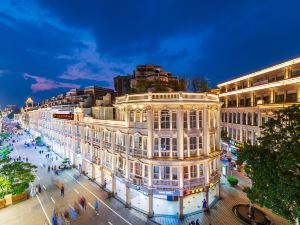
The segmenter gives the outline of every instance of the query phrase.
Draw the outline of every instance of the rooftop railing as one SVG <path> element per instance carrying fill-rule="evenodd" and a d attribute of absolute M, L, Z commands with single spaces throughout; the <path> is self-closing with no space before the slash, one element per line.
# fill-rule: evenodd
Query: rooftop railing
<path fill-rule="evenodd" d="M 117 104 L 126 103 L 145 101 L 159 102 L 164 101 L 173 101 L 171 100 L 180 101 L 191 101 L 195 100 L 206 101 L 213 101 L 217 102 L 219 101 L 218 96 L 212 94 L 204 93 L 188 93 L 184 92 L 170 93 L 153 93 L 149 92 L 149 93 L 140 94 L 128 95 L 122 96 L 117 98 L 116 101 Z"/>

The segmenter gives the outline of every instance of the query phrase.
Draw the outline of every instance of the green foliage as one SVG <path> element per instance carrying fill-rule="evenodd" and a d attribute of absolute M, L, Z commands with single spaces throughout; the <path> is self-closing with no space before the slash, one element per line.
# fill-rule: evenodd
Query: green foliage
<path fill-rule="evenodd" d="M 0 139 L 5 140 L 9 138 L 11 136 L 7 133 L 3 132 L 4 133 L 0 133 Z"/>
<path fill-rule="evenodd" d="M 195 78 L 192 81 L 192 87 L 194 92 L 200 93 L 205 92 L 209 92 L 211 88 L 208 85 L 208 80 L 207 78 L 202 76 L 199 76 Z"/>
<path fill-rule="evenodd" d="M 229 176 L 228 175 L 227 180 L 231 186 L 236 186 L 238 183 L 238 179 L 234 176 Z"/>
<path fill-rule="evenodd" d="M 240 150 L 238 164 L 246 163 L 247 172 L 250 173 L 252 181 L 252 188 L 247 188 L 245 191 L 251 201 L 260 205 L 271 209 L 276 213 L 293 222 L 300 214 L 300 146 L 300 106 L 295 105 L 279 111 L 263 125 L 263 129 L 262 136 L 258 139 L 260 144 L 251 145 L 246 142 Z"/>
<path fill-rule="evenodd" d="M 11 154 L 12 148 L 7 145 L 3 147 L 0 151 L 0 155 L 2 158 L 6 158 L 8 154 L 9 156 L 10 152 Z"/>
<path fill-rule="evenodd" d="M 29 163 L 21 162 L 5 162 L 0 169 L 0 197 L 7 194 L 20 194 L 24 192 L 29 186 L 29 183 L 33 182 L 35 178 L 34 172 L 37 167 L 36 166 Z"/>

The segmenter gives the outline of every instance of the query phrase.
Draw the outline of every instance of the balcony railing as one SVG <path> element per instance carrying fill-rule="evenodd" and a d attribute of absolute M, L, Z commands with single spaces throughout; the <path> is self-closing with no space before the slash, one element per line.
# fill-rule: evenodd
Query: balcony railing
<path fill-rule="evenodd" d="M 153 179 L 153 186 L 157 186 L 172 187 L 177 187 L 179 183 L 178 180 L 165 180 Z"/>
<path fill-rule="evenodd" d="M 199 178 L 193 178 L 189 180 L 184 180 L 184 188 L 191 188 L 199 186 L 203 186 L 204 188 L 205 184 L 205 178 L 203 177 Z"/>
<path fill-rule="evenodd" d="M 129 148 L 129 153 L 131 156 L 140 157 L 145 157 L 146 159 L 147 155 L 147 150 L 138 149 L 134 148 Z"/>
<path fill-rule="evenodd" d="M 125 146 L 120 145 L 116 145 L 114 151 L 117 153 L 126 153 L 126 149 Z"/>

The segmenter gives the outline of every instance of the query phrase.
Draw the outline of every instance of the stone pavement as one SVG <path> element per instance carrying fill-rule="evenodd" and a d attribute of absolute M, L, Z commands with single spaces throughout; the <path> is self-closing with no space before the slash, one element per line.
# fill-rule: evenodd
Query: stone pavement
<path fill-rule="evenodd" d="M 242 203 L 249 203 L 246 194 L 242 190 L 241 186 L 234 188 L 229 185 L 226 178 L 222 177 L 221 184 L 222 188 L 220 189 L 222 190 L 221 194 L 222 198 L 211 208 L 209 212 L 202 213 L 198 213 L 193 215 L 187 216 L 184 220 L 180 220 L 176 218 L 168 217 L 170 218 L 164 217 L 154 217 L 152 220 L 161 224 L 166 225 L 187 225 L 193 220 L 199 219 L 201 225 L 239 225 L 241 224 L 235 217 L 232 211 L 232 207 L 237 204 Z M 269 210 L 264 208 L 259 208 L 264 211 L 274 224 L 279 225 L 288 225 L 289 223 L 284 219 L 276 215 Z M 250 181 L 244 180 L 240 182 L 244 186 Z M 242 175 L 239 179 L 243 179 Z"/>

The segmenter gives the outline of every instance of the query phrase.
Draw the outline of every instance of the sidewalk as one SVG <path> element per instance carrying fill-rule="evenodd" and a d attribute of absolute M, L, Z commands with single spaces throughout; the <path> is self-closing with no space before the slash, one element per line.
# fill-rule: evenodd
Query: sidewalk
<path fill-rule="evenodd" d="M 237 204 L 243 203 L 247 204 L 249 202 L 245 193 L 241 189 L 243 188 L 240 186 L 234 188 L 229 185 L 225 177 L 221 177 L 221 199 L 211 208 L 209 212 L 203 213 L 199 213 L 185 217 L 184 221 L 176 218 L 166 217 L 156 217 L 152 218 L 152 220 L 161 224 L 172 225 L 188 225 L 192 220 L 196 221 L 198 218 L 201 225 L 239 225 L 241 224 L 235 217 L 232 211 L 232 207 Z M 274 224 L 279 225 L 288 225 L 289 223 L 284 219 L 276 215 L 269 210 L 264 208 L 259 208 L 264 211 Z M 247 180 L 243 180 L 241 183 L 245 184 L 249 182 Z"/>

